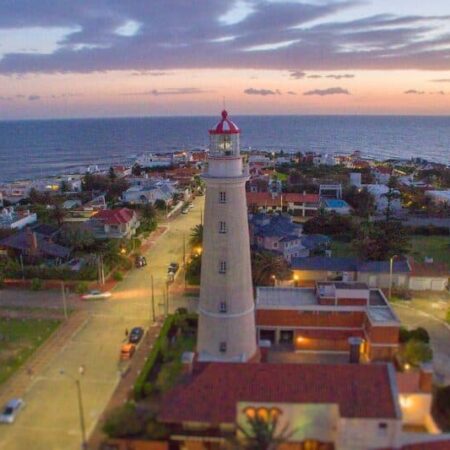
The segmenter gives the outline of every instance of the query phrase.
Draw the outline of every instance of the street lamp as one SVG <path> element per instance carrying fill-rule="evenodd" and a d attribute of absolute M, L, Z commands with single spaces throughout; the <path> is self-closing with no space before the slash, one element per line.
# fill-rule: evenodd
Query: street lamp
<path fill-rule="evenodd" d="M 76 386 L 77 392 L 78 407 L 79 409 L 80 427 L 82 440 L 81 445 L 82 450 L 88 450 L 86 432 L 83 404 L 82 399 L 80 379 L 73 376 L 65 372 L 64 369 L 60 369 L 60 374 L 66 376 L 74 381 Z M 85 370 L 83 365 L 81 365 L 78 370 L 80 376 L 83 375 Z"/>
<path fill-rule="evenodd" d="M 390 259 L 390 269 L 389 288 L 389 301 L 391 301 L 392 291 L 393 273 L 393 265 L 394 259 L 398 257 L 398 255 L 393 255 Z"/>
<path fill-rule="evenodd" d="M 273 285 L 275 288 L 276 284 L 276 279 L 277 279 L 275 275 L 273 275 L 275 274 L 271 275 L 271 279 L 273 280 Z"/>
<path fill-rule="evenodd" d="M 294 274 L 293 278 L 294 282 L 294 286 L 296 287 L 298 286 L 299 276 L 296 274 Z"/>

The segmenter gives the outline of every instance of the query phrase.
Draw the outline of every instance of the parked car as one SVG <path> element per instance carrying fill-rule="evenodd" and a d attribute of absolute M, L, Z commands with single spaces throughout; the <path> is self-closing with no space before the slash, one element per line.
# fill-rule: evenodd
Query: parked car
<path fill-rule="evenodd" d="M 136 348 L 135 344 L 131 343 L 126 343 L 121 346 L 120 356 L 120 360 L 127 360 L 131 359 L 135 352 Z"/>
<path fill-rule="evenodd" d="M 81 297 L 84 300 L 88 300 L 105 299 L 109 298 L 113 295 L 111 293 L 107 291 L 103 292 L 99 290 L 93 290 L 86 294 Z"/>
<path fill-rule="evenodd" d="M 174 274 L 178 271 L 179 267 L 179 264 L 175 262 L 171 262 L 168 267 L 168 273 L 172 273 Z"/>
<path fill-rule="evenodd" d="M 141 327 L 134 327 L 131 331 L 129 335 L 129 343 L 136 344 L 138 344 L 142 338 L 144 334 L 144 329 Z"/>
<path fill-rule="evenodd" d="M 4 407 L 0 415 L 0 423 L 6 423 L 10 424 L 14 422 L 19 411 L 23 408 L 25 404 L 23 400 L 19 398 L 15 398 L 10 400 Z"/>
<path fill-rule="evenodd" d="M 136 268 L 140 268 L 146 266 L 147 264 L 146 258 L 143 256 L 136 256 L 135 259 L 135 266 Z"/>

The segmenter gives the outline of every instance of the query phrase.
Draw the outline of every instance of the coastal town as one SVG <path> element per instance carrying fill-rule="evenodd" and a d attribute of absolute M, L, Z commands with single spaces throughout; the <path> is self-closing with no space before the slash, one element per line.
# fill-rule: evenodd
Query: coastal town
<path fill-rule="evenodd" d="M 80 173 L 0 184 L 0 399 L 6 406 L 0 424 L 0 449 L 56 449 L 81 447 L 96 449 L 175 449 L 272 448 L 305 450 L 358 449 L 442 450 L 450 447 L 450 167 L 418 158 L 377 160 L 360 153 L 327 154 L 239 149 L 240 129 L 224 109 L 218 122 L 209 131 L 210 149 L 145 154 L 130 165 L 90 166 Z"/>

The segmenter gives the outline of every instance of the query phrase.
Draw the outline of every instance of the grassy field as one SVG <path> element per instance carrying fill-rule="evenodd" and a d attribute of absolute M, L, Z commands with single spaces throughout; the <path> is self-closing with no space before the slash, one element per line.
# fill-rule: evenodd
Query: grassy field
<path fill-rule="evenodd" d="M 410 253 L 417 261 L 422 261 L 425 256 L 432 257 L 437 262 L 446 262 L 450 269 L 450 236 L 412 236 L 411 241 L 411 245 L 412 247 Z M 332 256 L 337 257 L 344 257 L 357 256 L 350 243 L 335 241 L 333 241 L 331 245 L 332 252 Z"/>
<path fill-rule="evenodd" d="M 16 370 L 25 363 L 27 359 L 50 335 L 57 327 L 60 321 L 56 320 L 20 319 L 8 319 L 0 318 L 0 384 L 4 382 Z"/>

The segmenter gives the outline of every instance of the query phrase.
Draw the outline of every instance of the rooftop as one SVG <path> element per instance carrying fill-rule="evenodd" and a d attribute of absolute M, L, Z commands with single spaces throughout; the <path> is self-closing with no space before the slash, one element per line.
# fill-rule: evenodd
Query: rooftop
<path fill-rule="evenodd" d="M 351 364 L 332 364 L 325 367 L 320 364 L 221 363 L 198 364 L 192 376 L 169 392 L 164 398 L 159 418 L 163 422 L 171 423 L 194 422 L 205 423 L 217 425 L 223 423 L 236 423 L 237 403 L 242 402 L 304 404 L 310 403 L 334 405 L 338 405 L 341 417 L 352 418 L 398 418 L 398 408 L 391 383 L 390 367 L 386 364 L 357 365 Z"/>
<path fill-rule="evenodd" d="M 120 209 L 104 210 L 100 210 L 92 219 L 100 220 L 107 224 L 119 224 L 128 223 L 132 219 L 134 215 L 134 211 L 127 208 L 118 208 Z"/>
<path fill-rule="evenodd" d="M 270 307 L 270 309 L 285 309 L 294 308 L 307 305 L 318 305 L 315 289 L 309 288 L 293 288 L 271 287 L 257 287 L 257 306 Z"/>

